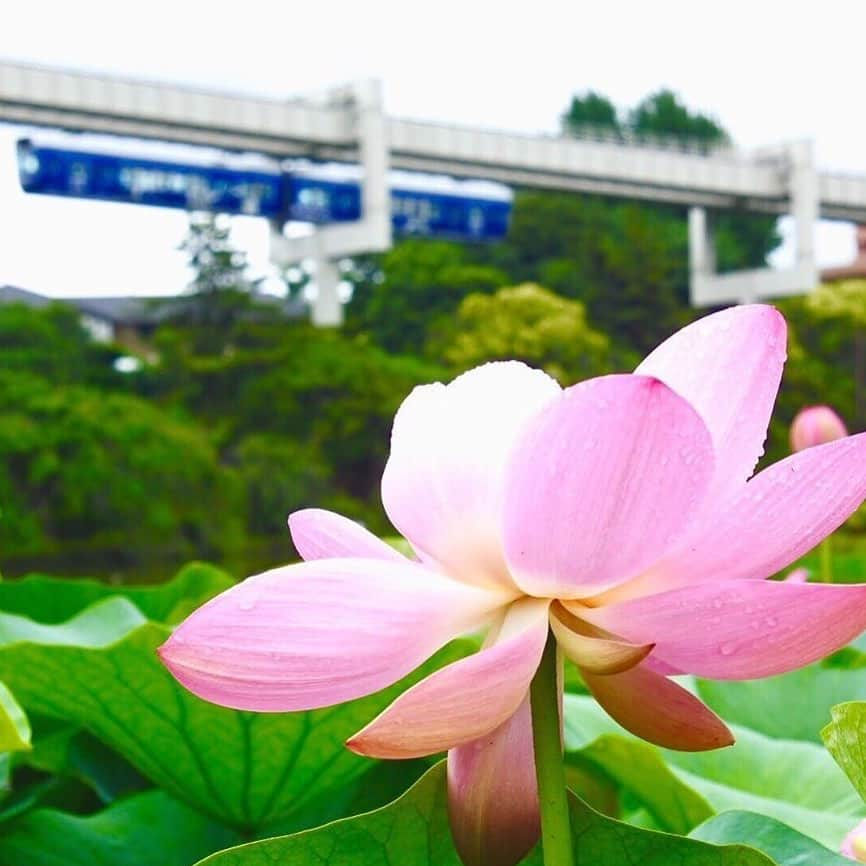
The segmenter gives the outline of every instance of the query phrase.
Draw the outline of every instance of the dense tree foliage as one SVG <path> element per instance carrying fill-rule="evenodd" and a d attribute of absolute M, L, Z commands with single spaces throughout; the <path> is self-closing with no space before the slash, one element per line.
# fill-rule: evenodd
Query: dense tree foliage
<path fill-rule="evenodd" d="M 78 385 L 59 388 L 48 380 L 19 372 L 0 372 L 0 547 L 6 555 L 42 551 L 62 546 L 74 549 L 82 545 L 153 552 L 175 551 L 178 555 L 219 554 L 235 543 L 242 526 L 239 509 L 244 497 L 233 472 L 222 466 L 204 428 L 183 421 L 137 398 Z"/>
<path fill-rule="evenodd" d="M 424 345 L 429 334 L 440 326 L 456 308 L 464 296 L 472 292 L 491 292 L 508 283 L 506 273 L 493 266 L 474 263 L 465 247 L 450 242 L 410 239 L 398 244 L 381 258 L 377 268 L 370 268 L 356 289 L 352 310 L 353 324 L 367 331 L 385 349 L 392 352 L 418 352 Z"/>
<path fill-rule="evenodd" d="M 0 305 L 0 370 L 29 372 L 45 377 L 56 383 L 78 382 L 110 387 L 123 385 L 123 376 L 114 371 L 112 364 L 121 353 L 117 348 L 94 342 L 81 323 L 79 315 L 72 307 L 58 302 L 37 310 L 21 303 Z"/>
<path fill-rule="evenodd" d="M 562 125 L 564 132 L 580 132 L 584 130 L 605 131 L 616 133 L 620 131 L 620 124 L 614 104 L 606 97 L 594 91 L 589 91 L 584 94 L 574 96 L 567 110 L 561 118 Z"/>
<path fill-rule="evenodd" d="M 565 385 L 601 373 L 611 366 L 610 342 L 607 336 L 589 327 L 584 307 L 580 302 L 569 300 L 534 284 L 501 289 L 492 295 L 476 294 L 468 295 L 461 303 L 443 349 L 443 357 L 457 369 L 468 369 L 486 361 L 516 359 L 545 370 Z"/>
<path fill-rule="evenodd" d="M 174 325 L 187 327 L 189 340 L 194 351 L 206 353 L 215 353 L 224 350 L 229 343 L 233 326 L 248 314 L 255 303 L 255 283 L 248 278 L 246 255 L 234 247 L 230 238 L 230 225 L 224 216 L 196 213 L 191 215 L 188 234 L 179 248 L 186 253 L 193 278 L 185 295 L 169 299 L 160 304 L 160 312 L 165 321 Z"/>

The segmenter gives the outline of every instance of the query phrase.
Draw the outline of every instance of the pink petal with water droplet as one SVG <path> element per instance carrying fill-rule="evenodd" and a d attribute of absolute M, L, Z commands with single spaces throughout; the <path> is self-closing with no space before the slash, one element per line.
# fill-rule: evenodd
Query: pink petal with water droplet
<path fill-rule="evenodd" d="M 779 581 L 739 581 L 699 584 L 601 607 L 581 609 L 580 615 L 593 624 L 616 633 L 633 642 L 655 642 L 654 656 L 685 672 L 716 679 L 752 679 L 783 673 L 809 664 L 845 646 L 866 628 L 866 585 L 798 584 Z"/>
<path fill-rule="evenodd" d="M 715 449 L 717 477 L 713 489 L 713 498 L 719 501 L 737 489 L 752 473 L 761 454 L 786 355 L 786 324 L 780 313 L 772 307 L 763 305 L 744 305 L 726 309 L 700 319 L 677 332 L 649 355 L 638 367 L 636 373 L 658 377 L 690 402 L 702 417 L 711 432 Z"/>
<path fill-rule="evenodd" d="M 509 607 L 500 631 L 492 645 L 469 657 L 453 663 L 435 672 L 400 696 L 374 720 L 346 743 L 353 751 L 370 757 L 397 759 L 425 756 L 477 739 L 505 722 L 515 711 L 523 699 L 539 663 L 548 633 L 548 600 L 526 598 L 518 601 Z"/>
<path fill-rule="evenodd" d="M 506 554 L 515 581 L 530 595 L 575 599 L 637 576 L 670 548 L 685 531 L 714 473 L 712 443 L 705 424 L 691 406 L 662 382 L 645 376 L 615 375 L 583 382 L 569 389 L 530 422 L 515 449 L 508 470 L 504 514 Z"/>
<path fill-rule="evenodd" d="M 403 403 L 394 420 L 390 455 L 382 480 L 382 502 L 394 526 L 409 540 L 422 559 L 433 560 L 450 574 L 466 582 L 513 586 L 503 558 L 501 519 L 504 467 L 515 440 L 526 422 L 561 391 L 557 383 L 544 373 L 517 362 L 489 363 L 463 374 L 446 386 L 435 384 L 416 388 Z"/>
<path fill-rule="evenodd" d="M 673 552 L 653 568 L 651 586 L 658 590 L 689 583 L 742 578 L 762 579 L 781 570 L 799 558 L 842 524 L 862 503 L 866 494 L 866 434 L 858 434 L 794 454 L 762 471 L 746 484 L 738 495 L 708 521 L 697 527 L 680 549 Z"/>
<path fill-rule="evenodd" d="M 480 738 L 450 751 L 448 757 L 449 816 L 455 845 L 465 866 L 516 866 L 537 842 L 540 832 L 540 820 L 534 758 L 529 698 L 527 696 L 513 715 L 495 730 Z"/>
<path fill-rule="evenodd" d="M 455 636 L 480 626 L 505 603 L 503 595 L 463 584 L 407 561 L 401 563 L 367 559 L 325 559 L 279 568 L 251 578 L 212 599 L 186 619 L 160 649 L 161 660 L 186 688 L 208 701 L 237 709 L 280 712 L 313 709 L 370 694 L 402 678 Z"/>

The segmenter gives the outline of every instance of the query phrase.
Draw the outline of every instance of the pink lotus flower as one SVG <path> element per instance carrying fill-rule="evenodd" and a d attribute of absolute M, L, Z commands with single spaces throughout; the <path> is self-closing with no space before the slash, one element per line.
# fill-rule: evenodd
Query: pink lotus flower
<path fill-rule="evenodd" d="M 256 575 L 206 604 L 180 626 L 160 654 L 180 683 L 209 701 L 246 710 L 293 711 L 327 706 L 374 692 L 404 676 L 452 638 L 470 630 L 488 628 L 482 651 L 443 668 L 408 690 L 347 743 L 355 752 L 381 758 L 409 758 L 447 750 L 451 822 L 457 846 L 467 864 L 514 864 L 539 835 L 528 691 L 551 627 L 562 651 L 579 666 L 587 686 L 612 717 L 637 735 L 665 747 L 701 751 L 734 741 L 722 720 L 667 676 L 684 672 L 723 680 L 772 676 L 809 663 L 846 644 L 866 627 L 866 587 L 766 581 L 839 526 L 866 496 L 866 438 L 857 435 L 796 454 L 749 479 L 760 455 L 785 356 L 785 321 L 769 306 L 744 306 L 706 317 L 676 334 L 650 355 L 633 375 L 609 375 L 562 390 L 549 376 L 515 362 L 486 364 L 452 381 L 413 390 L 396 415 L 381 495 L 388 515 L 419 556 L 410 561 L 351 521 L 320 509 L 297 512 L 289 519 L 293 540 L 306 562 Z"/>
<path fill-rule="evenodd" d="M 820 405 L 803 408 L 793 420 L 790 430 L 790 442 L 792 451 L 799 451 L 836 440 L 845 437 L 848 433 L 844 423 L 834 410 L 827 406 Z"/>

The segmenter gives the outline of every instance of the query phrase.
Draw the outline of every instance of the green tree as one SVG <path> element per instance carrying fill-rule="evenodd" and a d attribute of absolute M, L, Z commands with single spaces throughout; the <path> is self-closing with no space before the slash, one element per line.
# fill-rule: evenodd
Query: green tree
<path fill-rule="evenodd" d="M 590 323 L 633 351 L 644 353 L 677 328 L 687 318 L 687 239 L 685 223 L 676 212 L 627 202 L 615 202 L 597 197 L 556 193 L 524 193 L 517 198 L 508 241 L 484 252 L 494 264 L 507 272 L 517 282 L 537 282 L 565 297 L 585 303 Z"/>
<path fill-rule="evenodd" d="M 378 271 L 368 272 L 368 279 L 357 288 L 350 307 L 350 315 L 355 327 L 369 331 L 379 345 L 392 352 L 420 353 L 431 330 L 435 330 L 456 308 L 464 296 L 471 292 L 491 292 L 508 282 L 506 274 L 490 265 L 474 263 L 463 246 L 450 242 L 422 239 L 409 239 L 398 244 L 381 258 Z"/>
<path fill-rule="evenodd" d="M 72 306 L 58 302 L 39 309 L 17 303 L 0 305 L 0 370 L 16 370 L 40 375 L 56 383 L 72 383 L 95 384 L 108 387 L 123 387 L 123 376 L 114 370 L 113 363 L 123 352 L 117 347 L 94 342 L 80 323 L 80 314 Z"/>
<path fill-rule="evenodd" d="M 563 298 L 537 285 L 526 284 L 502 289 L 491 295 L 471 294 L 464 298 L 457 311 L 452 333 L 443 350 L 444 358 L 460 370 L 467 369 L 487 361 L 515 359 L 540 367 L 566 385 L 610 370 L 610 343 L 607 337 L 589 326 L 583 303 Z"/>
<path fill-rule="evenodd" d="M 379 502 L 378 486 L 389 448 L 391 426 L 397 407 L 415 385 L 442 378 L 442 369 L 413 357 L 392 355 L 372 343 L 368 336 L 311 327 L 307 324 L 245 321 L 237 328 L 233 352 L 214 357 L 191 354 L 172 333 L 172 354 L 163 353 L 163 363 L 169 365 L 162 399 L 184 408 L 207 426 L 225 460 L 247 480 L 251 508 L 268 507 L 276 510 L 266 515 L 251 511 L 251 525 L 258 531 L 282 529 L 287 511 L 307 504 L 337 508 L 386 530 Z"/>
<path fill-rule="evenodd" d="M 588 91 L 580 95 L 573 96 L 569 107 L 562 116 L 561 121 L 563 131 L 568 132 L 579 133 L 585 130 L 596 131 L 608 130 L 612 132 L 620 132 L 620 122 L 618 118 L 616 109 L 612 102 L 604 96 L 594 91 Z"/>
<path fill-rule="evenodd" d="M 217 554 L 237 542 L 244 497 L 233 472 L 220 467 L 215 450 L 202 430 L 134 397 L 76 385 L 60 386 L 26 373 L 0 370 L 0 548 L 5 555 L 93 547 L 125 552 L 128 557 L 172 551 L 180 556 Z"/>
<path fill-rule="evenodd" d="M 663 89 L 643 99 L 628 115 L 628 125 L 635 134 L 653 135 L 665 138 L 675 138 L 685 144 L 721 145 L 729 142 L 729 137 L 721 125 L 710 116 L 697 112 L 691 112 L 679 99 L 672 90 Z"/>
<path fill-rule="evenodd" d="M 805 307 L 823 322 L 834 322 L 833 333 L 845 333 L 847 345 L 839 347 L 847 358 L 847 366 L 854 384 L 854 404 L 850 419 L 859 427 L 866 425 L 866 278 L 852 278 L 821 285 L 805 299 Z"/>
<path fill-rule="evenodd" d="M 200 354 L 217 354 L 226 350 L 231 343 L 234 326 L 255 306 L 255 283 L 248 278 L 246 256 L 231 244 L 229 219 L 223 215 L 194 213 L 190 215 L 189 231 L 180 248 L 187 256 L 188 264 L 193 273 L 193 278 L 185 295 L 162 302 L 166 322 L 188 329 L 188 338 L 193 350 Z"/>

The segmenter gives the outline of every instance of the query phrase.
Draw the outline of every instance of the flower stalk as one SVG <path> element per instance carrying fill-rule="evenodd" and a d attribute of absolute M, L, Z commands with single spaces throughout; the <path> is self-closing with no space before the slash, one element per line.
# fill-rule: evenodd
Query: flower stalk
<path fill-rule="evenodd" d="M 824 583 L 833 583 L 832 570 L 832 561 L 831 540 L 832 536 L 828 536 L 819 544 L 820 570 L 820 581 Z"/>
<path fill-rule="evenodd" d="M 564 768 L 558 691 L 557 650 L 556 641 L 551 631 L 548 636 L 541 662 L 531 684 L 530 693 L 534 751 L 541 822 L 543 856 L 544 866 L 570 866 L 574 864 Z"/>

